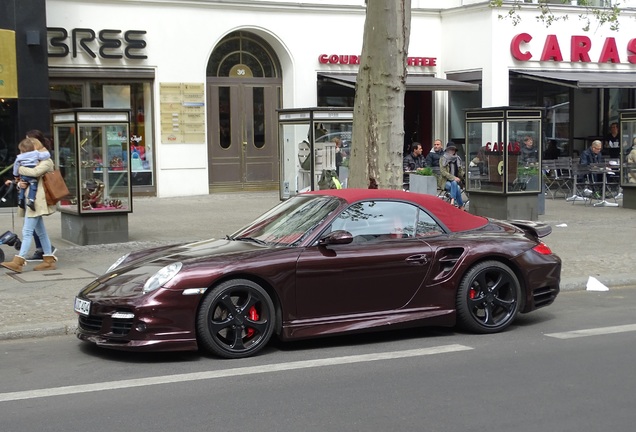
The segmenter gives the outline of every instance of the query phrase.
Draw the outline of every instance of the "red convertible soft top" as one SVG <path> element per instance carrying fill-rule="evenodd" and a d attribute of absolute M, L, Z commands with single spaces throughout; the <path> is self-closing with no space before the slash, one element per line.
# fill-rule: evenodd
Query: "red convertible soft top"
<path fill-rule="evenodd" d="M 405 192 L 400 190 L 378 189 L 348 189 L 332 189 L 307 192 L 307 194 L 336 196 L 343 199 L 349 203 L 353 203 L 361 200 L 380 199 L 404 201 L 413 203 L 426 209 L 441 221 L 450 231 L 455 232 L 465 231 L 479 228 L 485 226 L 489 221 L 485 218 L 480 216 L 476 216 L 464 211 L 460 210 L 444 201 L 438 197 L 431 195 L 417 193 Z"/>

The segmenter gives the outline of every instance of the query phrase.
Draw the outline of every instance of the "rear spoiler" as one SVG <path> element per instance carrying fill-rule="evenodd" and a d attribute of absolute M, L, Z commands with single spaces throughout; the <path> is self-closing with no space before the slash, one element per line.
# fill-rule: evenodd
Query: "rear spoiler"
<path fill-rule="evenodd" d="M 539 222 L 524 220 L 509 220 L 507 222 L 539 238 L 545 237 L 552 232 L 552 227 L 543 222 Z"/>

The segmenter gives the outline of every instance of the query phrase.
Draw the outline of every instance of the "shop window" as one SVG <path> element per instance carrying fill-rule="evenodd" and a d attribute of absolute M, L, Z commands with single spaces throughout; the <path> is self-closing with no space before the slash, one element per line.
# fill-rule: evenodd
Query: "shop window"
<path fill-rule="evenodd" d="M 17 101 L 14 99 L 0 99 L 0 179 L 3 183 L 4 180 L 12 178 L 12 171 L 13 163 L 16 157 L 18 140 L 16 136 L 17 132 L 15 131 L 17 122 L 16 114 L 17 112 Z M 5 206 L 0 201 L 0 207 Z"/>
<path fill-rule="evenodd" d="M 148 135 L 152 133 L 152 127 L 146 127 L 146 117 L 150 118 L 149 114 L 150 108 L 150 83 L 110 82 L 93 82 L 89 84 L 91 107 L 102 108 L 126 108 L 131 110 L 130 148 L 131 180 L 133 186 L 153 186 L 153 141 Z"/>
<path fill-rule="evenodd" d="M 50 102 L 52 110 L 78 108 L 83 106 L 84 94 L 84 86 L 80 84 L 54 84 L 50 86 Z"/>
<path fill-rule="evenodd" d="M 559 152 L 558 156 L 572 156 L 571 119 L 571 93 L 570 88 L 549 83 L 544 83 L 512 76 L 510 80 L 510 106 L 531 107 L 545 107 L 545 112 L 543 136 L 541 142 L 543 148 L 547 148 L 547 144 L 552 141 L 556 142 Z"/>
<path fill-rule="evenodd" d="M 322 107 L 354 107 L 355 89 L 332 82 L 319 75 L 317 82 L 317 106 Z"/>
<path fill-rule="evenodd" d="M 51 95 L 51 110 L 86 107 L 97 108 L 123 108 L 131 110 L 130 148 L 131 152 L 124 162 L 131 164 L 133 187 L 154 187 L 154 147 L 153 130 L 150 124 L 146 124 L 146 118 L 152 119 L 152 83 L 145 82 L 112 81 L 114 82 L 88 81 L 81 83 L 52 82 L 50 87 Z"/>

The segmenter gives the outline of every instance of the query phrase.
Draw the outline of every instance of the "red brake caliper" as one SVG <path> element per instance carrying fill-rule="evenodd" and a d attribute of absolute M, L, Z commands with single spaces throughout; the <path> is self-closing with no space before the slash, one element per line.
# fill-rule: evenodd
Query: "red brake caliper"
<path fill-rule="evenodd" d="M 477 295 L 477 291 L 473 288 L 471 288 L 469 292 L 469 297 L 472 301 L 473 298 L 474 300 Z"/>
<path fill-rule="evenodd" d="M 249 316 L 251 320 L 256 321 L 260 318 L 257 311 L 255 307 L 251 306 L 249 310 Z M 248 338 L 253 336 L 255 332 L 255 329 L 251 328 L 247 328 L 246 331 L 246 335 Z"/>

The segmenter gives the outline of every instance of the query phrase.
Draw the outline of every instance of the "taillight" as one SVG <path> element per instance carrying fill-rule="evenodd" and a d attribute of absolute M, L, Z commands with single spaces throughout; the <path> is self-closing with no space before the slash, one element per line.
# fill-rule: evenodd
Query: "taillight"
<path fill-rule="evenodd" d="M 540 254 L 544 255 L 548 255 L 552 254 L 552 251 L 551 250 L 545 243 L 541 242 L 539 244 L 534 247 L 533 246 L 533 250 Z"/>

